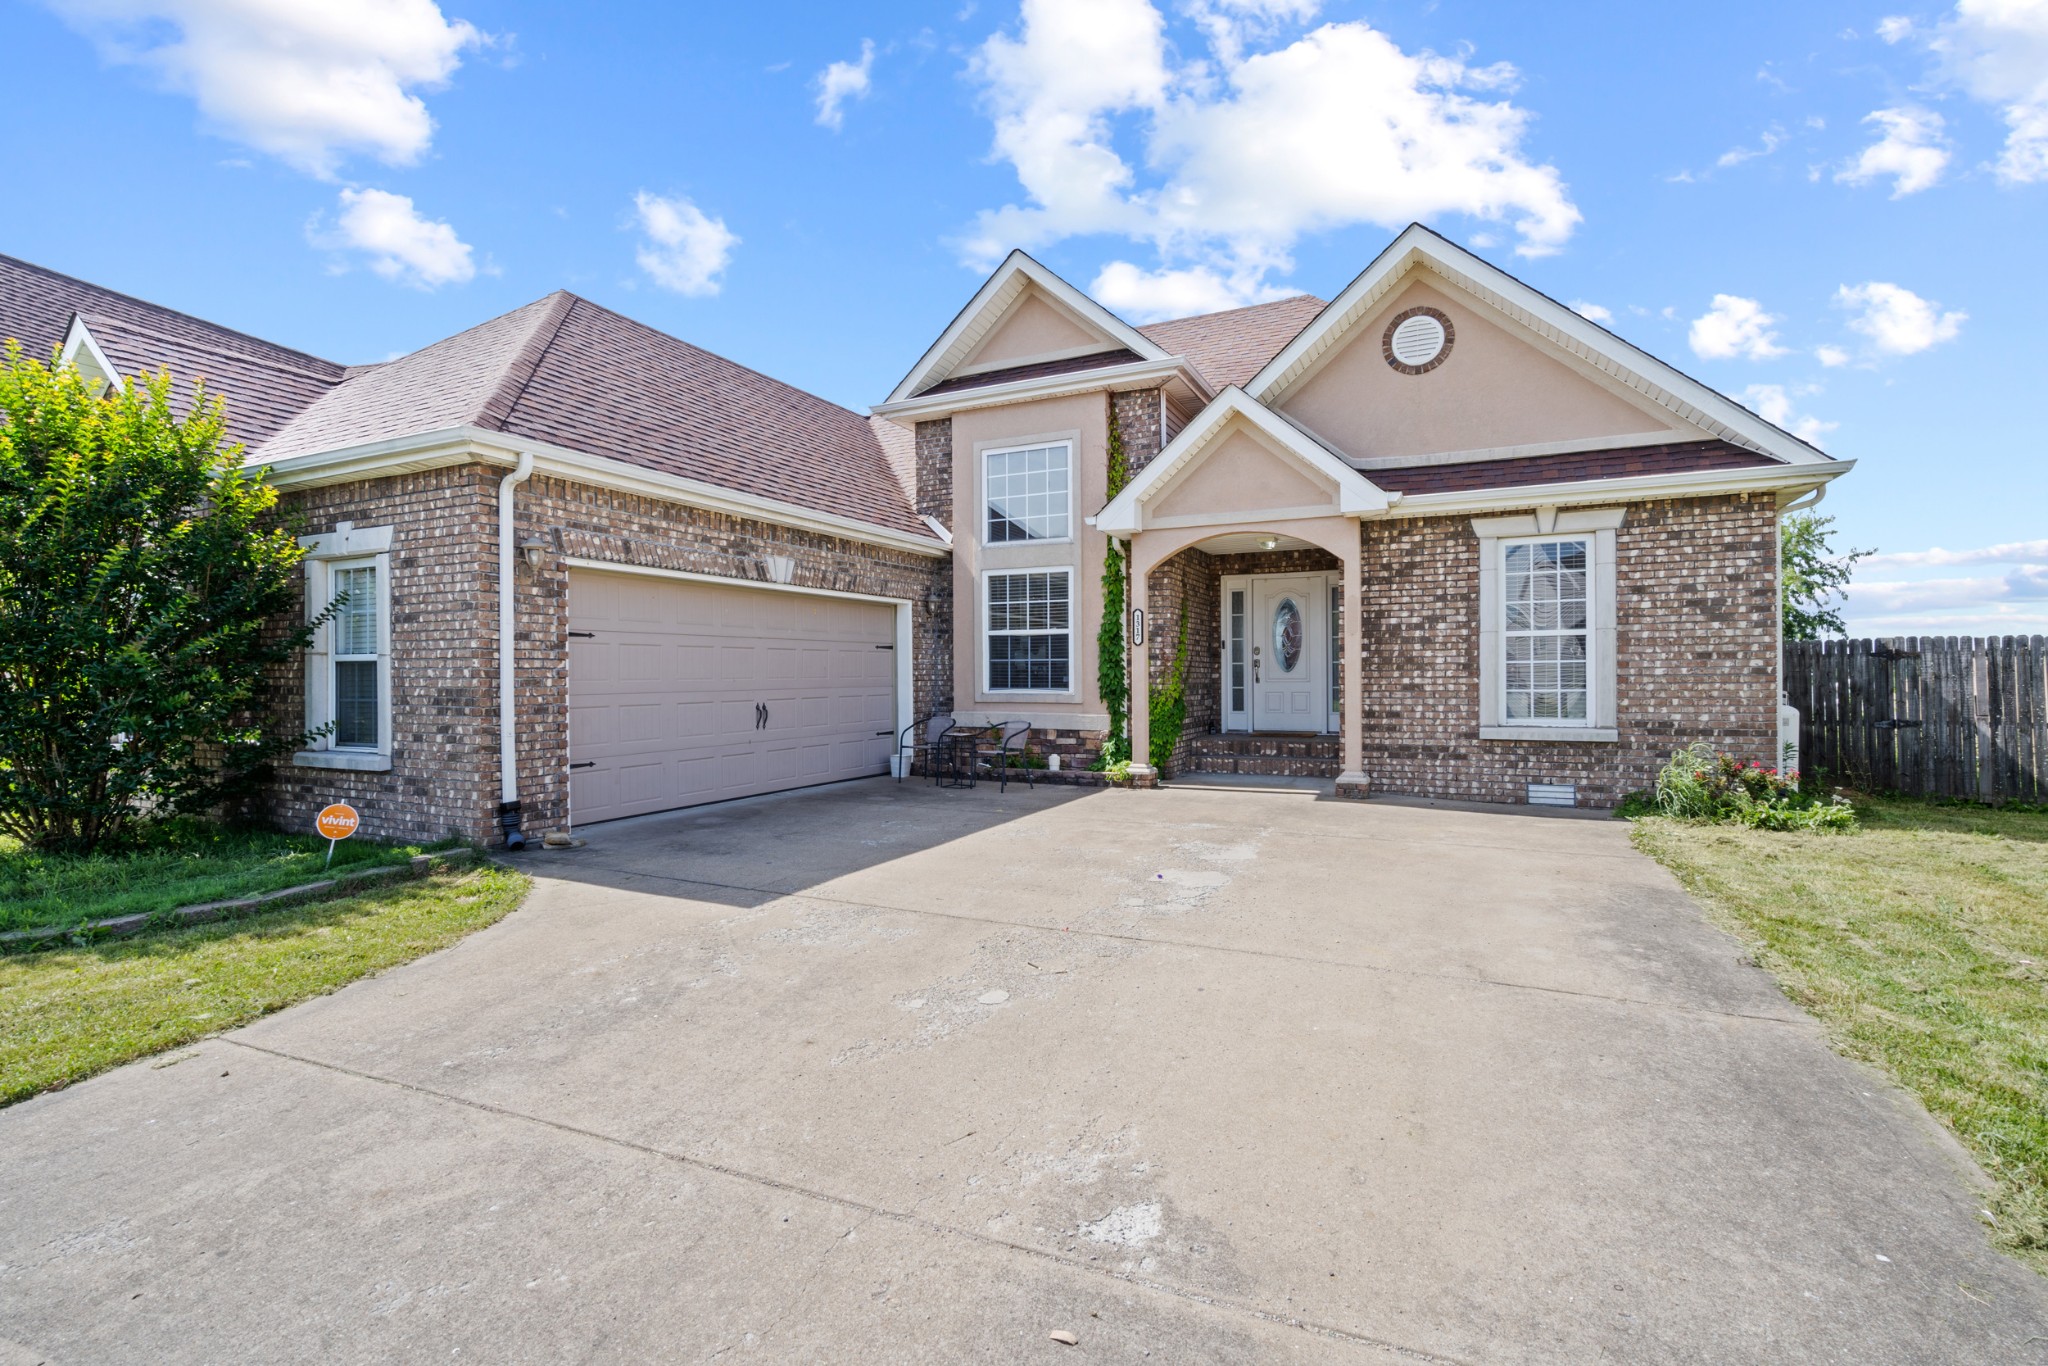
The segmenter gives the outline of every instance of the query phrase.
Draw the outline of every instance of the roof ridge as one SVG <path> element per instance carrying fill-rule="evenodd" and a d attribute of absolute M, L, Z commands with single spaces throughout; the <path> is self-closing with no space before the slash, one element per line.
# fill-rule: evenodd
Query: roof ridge
<path fill-rule="evenodd" d="M 1267 308 L 1301 299 L 1308 299 L 1327 307 L 1327 301 L 1309 291 L 1304 290 L 1279 298 L 1212 312 L 1158 320 L 1141 325 L 1138 330 L 1143 331 L 1150 328 L 1223 317 L 1235 314 Z"/>
<path fill-rule="evenodd" d="M 845 406 L 821 395 L 725 355 L 684 339 L 599 302 L 563 290 L 571 299 L 619 319 L 628 324 L 665 338 L 778 386 L 837 409 L 857 418 L 865 418 L 867 414 Z"/>
<path fill-rule="evenodd" d="M 556 289 L 537 302 L 545 305 L 527 338 L 506 366 L 476 415 L 476 425 L 492 430 L 504 430 L 546 354 L 553 345 L 579 298 L 565 289 Z"/>
<path fill-rule="evenodd" d="M 300 349 L 291 347 L 178 310 L 128 294 L 18 258 L 0 252 L 0 262 L 95 291 L 147 310 L 176 317 L 218 333 L 223 333 L 307 359 L 338 370 L 346 368 L 342 364 Z"/>

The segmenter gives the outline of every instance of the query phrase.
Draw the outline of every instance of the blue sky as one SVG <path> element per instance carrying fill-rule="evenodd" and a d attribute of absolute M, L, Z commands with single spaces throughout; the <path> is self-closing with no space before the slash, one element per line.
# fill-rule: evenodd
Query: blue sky
<path fill-rule="evenodd" d="M 936 4 L 562 5 L 370 0 L 342 8 L 265 0 L 0 0 L 0 42 L 14 107 L 37 113 L 0 146 L 0 250 L 341 361 L 381 360 L 563 287 L 855 408 L 881 400 L 1008 245 L 1021 245 L 1135 319 L 1303 291 L 1331 296 L 1409 219 L 1420 219 L 1713 385 L 1860 463 L 1827 499 L 1843 541 L 1886 552 L 1860 569 L 1849 617 L 1857 632 L 2048 632 L 2048 449 L 2030 405 L 2048 375 L 2040 332 L 2048 310 L 2048 0 L 1966 0 L 1961 4 L 1361 4 L 1332 0 L 953 0 Z"/>

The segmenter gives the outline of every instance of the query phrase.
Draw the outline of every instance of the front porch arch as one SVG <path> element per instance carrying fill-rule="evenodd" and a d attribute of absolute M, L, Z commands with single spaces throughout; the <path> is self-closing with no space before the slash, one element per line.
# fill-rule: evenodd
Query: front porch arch
<path fill-rule="evenodd" d="M 1267 536 L 1303 543 L 1326 551 L 1338 559 L 1342 614 L 1344 684 L 1341 693 L 1340 726 L 1342 761 L 1338 791 L 1362 796 L 1368 782 L 1362 768 L 1362 730 L 1358 691 L 1362 637 L 1360 602 L 1362 537 L 1359 519 L 1350 516 L 1288 517 L 1269 520 L 1253 515 L 1244 520 L 1139 530 L 1129 537 L 1133 604 L 1147 604 L 1152 574 L 1181 551 L 1228 538 Z M 1148 647 L 1127 639 L 1130 657 L 1133 776 L 1143 781 L 1156 780 L 1157 772 L 1150 763 L 1150 703 L 1152 683 Z M 1165 625 L 1147 621 L 1147 634 Z"/>

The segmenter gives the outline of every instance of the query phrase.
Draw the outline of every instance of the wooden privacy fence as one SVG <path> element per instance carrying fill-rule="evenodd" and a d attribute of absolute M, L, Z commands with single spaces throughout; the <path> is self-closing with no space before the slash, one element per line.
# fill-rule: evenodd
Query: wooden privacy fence
<path fill-rule="evenodd" d="M 1785 645 L 1784 683 L 1790 705 L 1800 710 L 1801 766 L 1869 790 L 1986 801 L 2048 802 L 2048 638 L 2036 636 L 1977 639 L 1947 637 L 1789 642 Z"/>

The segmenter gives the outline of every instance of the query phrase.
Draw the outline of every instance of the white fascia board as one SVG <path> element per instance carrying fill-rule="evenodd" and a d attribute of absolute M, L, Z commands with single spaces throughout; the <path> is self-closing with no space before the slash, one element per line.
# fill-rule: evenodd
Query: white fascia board
<path fill-rule="evenodd" d="M 1388 512 L 1391 517 L 1436 516 L 1558 505 L 1705 496 L 1745 491 L 1807 489 L 1825 484 L 1854 469 L 1854 460 L 1832 460 L 1823 465 L 1813 464 L 1745 467 L 1738 469 L 1675 473 L 1504 488 L 1405 495 Z"/>
<path fill-rule="evenodd" d="M 77 355 L 80 350 L 85 352 L 90 363 L 117 393 L 125 392 L 126 384 L 118 369 L 107 356 L 91 333 L 82 315 L 74 314 L 58 356 L 59 364 L 77 364 Z M 77 366 L 82 372 L 86 366 Z"/>
<path fill-rule="evenodd" d="M 1192 367 L 1183 357 L 1165 356 L 1157 360 L 1146 360 L 913 398 L 874 406 L 869 413 L 904 425 L 965 410 L 1083 393 L 1103 388 L 1136 389 L 1181 378 L 1200 395 L 1207 389 Z"/>
<path fill-rule="evenodd" d="M 442 467 L 471 461 L 510 466 L 526 453 L 534 456 L 534 471 L 663 500 L 938 558 L 951 553 L 943 541 L 659 471 L 650 470 L 621 461 L 473 427 L 457 427 L 331 451 L 287 458 L 268 465 L 267 480 L 279 489 L 305 488 Z"/>
<path fill-rule="evenodd" d="M 1164 349 L 1023 251 L 1013 250 L 890 394 L 885 408 L 911 398 L 926 384 L 944 378 L 936 373 L 966 354 L 995 321 L 990 313 L 1001 314 L 1029 283 L 1148 362 L 1168 359 Z"/>
<path fill-rule="evenodd" d="M 1126 488 L 1097 514 L 1093 523 L 1108 535 L 1127 536 L 1144 529 L 1143 505 L 1193 463 L 1234 418 L 1242 418 L 1275 445 L 1335 484 L 1338 494 L 1336 511 L 1341 515 L 1362 515 L 1386 511 L 1399 496 L 1391 497 L 1354 468 L 1234 385 L 1220 394 L 1164 448 Z"/>
<path fill-rule="evenodd" d="M 1358 320 L 1417 260 L 1427 262 L 1436 273 L 1690 422 L 1713 431 L 1718 428 L 1753 448 L 1790 464 L 1840 463 L 1737 403 L 1419 224 L 1411 224 L 1305 329 L 1248 383 L 1246 389 L 1262 402 L 1274 402 L 1328 342 Z"/>

